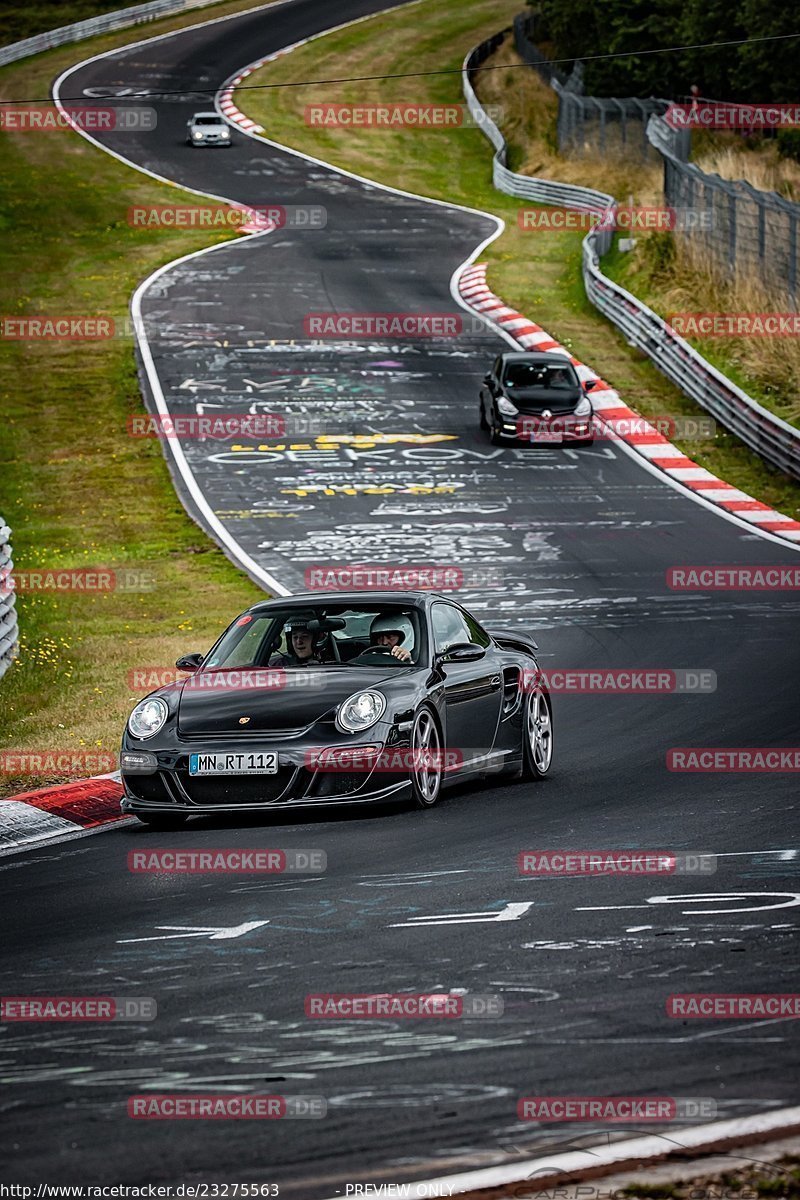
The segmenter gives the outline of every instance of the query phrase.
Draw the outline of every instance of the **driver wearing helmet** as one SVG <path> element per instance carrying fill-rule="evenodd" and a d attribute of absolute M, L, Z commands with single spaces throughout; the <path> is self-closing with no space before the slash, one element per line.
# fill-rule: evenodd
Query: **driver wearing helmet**
<path fill-rule="evenodd" d="M 372 647 L 385 649 L 395 658 L 403 662 L 411 662 L 411 653 L 409 647 L 413 645 L 414 633 L 410 620 L 405 615 L 383 615 L 377 617 L 372 621 L 370 629 L 370 642 Z"/>
<path fill-rule="evenodd" d="M 288 649 L 286 653 L 278 652 L 269 658 L 269 667 L 305 667 L 322 665 L 322 661 L 316 653 L 316 639 L 309 626 L 313 618 L 313 614 L 298 614 L 287 621 L 284 627 Z"/>

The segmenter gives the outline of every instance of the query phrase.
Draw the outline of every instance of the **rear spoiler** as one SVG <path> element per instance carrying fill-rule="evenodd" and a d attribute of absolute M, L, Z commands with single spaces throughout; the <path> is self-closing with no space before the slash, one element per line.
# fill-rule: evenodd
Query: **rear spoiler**
<path fill-rule="evenodd" d="M 523 632 L 487 629 L 487 631 L 501 647 L 512 650 L 535 651 L 539 649 L 537 642 L 529 635 Z"/>

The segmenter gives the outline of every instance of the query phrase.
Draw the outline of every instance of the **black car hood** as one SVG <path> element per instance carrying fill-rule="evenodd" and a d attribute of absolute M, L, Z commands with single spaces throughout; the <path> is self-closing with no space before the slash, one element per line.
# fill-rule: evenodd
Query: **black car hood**
<path fill-rule="evenodd" d="M 307 727 L 354 693 L 369 688 L 382 688 L 409 674 L 409 668 L 397 667 L 386 671 L 372 668 L 324 666 L 317 668 L 286 669 L 244 669 L 234 672 L 222 671 L 202 672 L 183 683 L 178 708 L 178 733 L 190 737 L 200 734 L 239 734 L 246 736 L 262 732 L 278 734 Z M 237 686 L 228 686 L 233 676 Z"/>
<path fill-rule="evenodd" d="M 522 412 L 540 412 L 547 408 L 553 412 L 569 412 L 575 408 L 583 393 L 579 387 L 559 389 L 558 392 L 552 392 L 543 395 L 542 389 L 505 387 L 506 395 L 517 407 Z"/>

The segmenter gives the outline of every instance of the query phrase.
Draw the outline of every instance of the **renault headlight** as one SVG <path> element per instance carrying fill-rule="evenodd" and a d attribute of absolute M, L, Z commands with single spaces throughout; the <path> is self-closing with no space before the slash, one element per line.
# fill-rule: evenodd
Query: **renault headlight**
<path fill-rule="evenodd" d="M 140 702 L 133 710 L 128 720 L 128 728 L 131 734 L 140 739 L 146 739 L 158 733 L 166 722 L 168 715 L 168 707 L 164 700 L 157 697 L 151 697 Z"/>
<path fill-rule="evenodd" d="M 380 719 L 386 708 L 386 700 L 382 693 L 369 690 L 357 693 L 346 700 L 340 705 L 336 717 L 336 725 L 341 731 L 351 733 L 359 733 L 369 728 Z"/>
<path fill-rule="evenodd" d="M 514 417 L 518 415 L 518 410 L 514 404 L 505 397 L 502 396 L 498 398 L 497 403 L 498 410 L 501 415 L 507 417 Z"/>
<path fill-rule="evenodd" d="M 574 415 L 577 417 L 588 417 L 592 411 L 592 407 L 589 399 L 584 395 L 580 400 L 574 411 Z"/>

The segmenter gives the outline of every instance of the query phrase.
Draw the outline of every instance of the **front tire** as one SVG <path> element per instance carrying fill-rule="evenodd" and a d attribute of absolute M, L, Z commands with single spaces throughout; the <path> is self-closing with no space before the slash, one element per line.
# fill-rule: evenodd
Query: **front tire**
<path fill-rule="evenodd" d="M 527 697 L 524 714 L 522 756 L 522 779 L 532 780 L 544 778 L 548 773 L 552 764 L 553 750 L 553 733 L 552 710 L 549 694 L 538 685 Z"/>
<path fill-rule="evenodd" d="M 441 793 L 443 753 L 438 725 L 432 711 L 424 706 L 416 714 L 410 737 L 411 759 L 410 777 L 413 799 L 416 807 L 430 810 L 437 802 Z"/>
<path fill-rule="evenodd" d="M 489 425 L 487 421 L 483 402 L 481 401 L 479 405 L 479 419 L 480 429 L 485 432 L 489 430 Z"/>
<path fill-rule="evenodd" d="M 187 817 L 181 814 L 163 813 L 144 813 L 138 812 L 134 814 L 141 823 L 146 827 L 161 831 L 177 830 L 183 827 L 187 821 Z"/>

